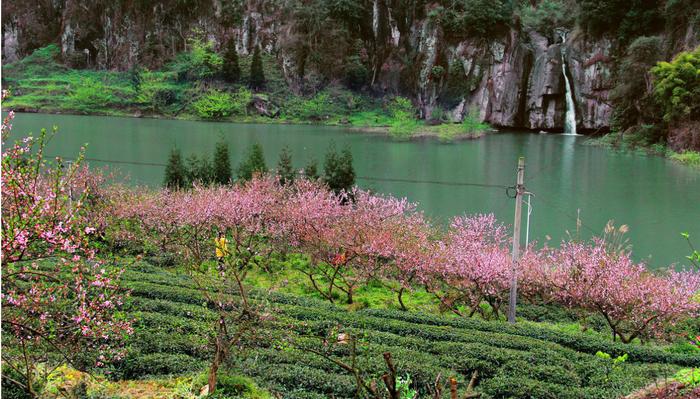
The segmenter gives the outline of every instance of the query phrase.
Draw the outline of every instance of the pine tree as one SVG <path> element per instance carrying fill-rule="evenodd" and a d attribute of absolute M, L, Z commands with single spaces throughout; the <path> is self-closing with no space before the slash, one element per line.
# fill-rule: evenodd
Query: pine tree
<path fill-rule="evenodd" d="M 222 73 L 225 80 L 230 83 L 236 83 L 240 78 L 240 69 L 238 56 L 234 39 L 230 39 L 227 44 L 226 49 L 223 55 L 223 62 Z"/>
<path fill-rule="evenodd" d="M 249 148 L 248 155 L 244 161 L 240 165 L 238 169 L 238 178 L 243 181 L 251 180 L 254 175 L 267 173 L 267 167 L 265 163 L 262 146 L 256 142 Z"/>
<path fill-rule="evenodd" d="M 311 159 L 306 165 L 303 170 L 304 176 L 309 180 L 317 180 L 319 179 L 318 168 L 318 164 L 316 159 Z"/>
<path fill-rule="evenodd" d="M 213 182 L 220 185 L 226 185 L 232 182 L 232 173 L 230 161 L 228 144 L 222 139 L 216 144 L 213 163 Z"/>
<path fill-rule="evenodd" d="M 164 186 L 170 189 L 180 189 L 186 187 L 187 183 L 186 178 L 186 172 L 181 153 L 179 149 L 173 148 L 170 154 L 165 171 Z"/>
<path fill-rule="evenodd" d="M 352 154 L 347 146 L 339 155 L 336 149 L 334 143 L 330 144 L 324 163 L 324 181 L 328 186 L 332 190 L 337 194 L 343 191 L 348 192 L 354 186 L 355 178 L 355 174 L 352 162 Z"/>
<path fill-rule="evenodd" d="M 340 178 L 340 185 L 344 191 L 350 191 L 355 184 L 355 173 L 353 165 L 353 157 L 350 149 L 347 145 L 341 153 L 339 158 Z"/>
<path fill-rule="evenodd" d="M 259 46 L 256 46 L 254 50 L 253 56 L 251 64 L 249 83 L 251 88 L 257 90 L 262 89 L 265 84 L 265 78 L 264 74 L 261 54 Z"/>
<path fill-rule="evenodd" d="M 281 184 L 284 185 L 293 183 L 295 179 L 295 172 L 292 163 L 291 151 L 286 145 L 280 153 L 279 158 L 277 170 L 278 176 Z"/>
<path fill-rule="evenodd" d="M 207 156 L 198 157 L 198 156 L 194 154 L 187 158 L 187 168 L 186 172 L 188 184 L 189 185 L 195 184 L 194 183 L 207 186 L 211 184 L 213 180 L 213 168 Z"/>

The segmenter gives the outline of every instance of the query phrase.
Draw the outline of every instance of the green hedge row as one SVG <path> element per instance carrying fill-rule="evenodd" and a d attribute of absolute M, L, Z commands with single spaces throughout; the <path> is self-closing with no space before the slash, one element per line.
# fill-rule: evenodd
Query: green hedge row
<path fill-rule="evenodd" d="M 660 348 L 617 344 L 584 334 L 560 332 L 524 323 L 513 326 L 505 323 L 387 310 L 365 310 L 351 312 L 319 300 L 274 293 L 264 295 L 273 319 L 266 323 L 264 336 L 243 351 L 233 353 L 229 366 L 240 374 L 254 377 L 259 384 L 288 398 L 350 398 L 356 396 L 354 379 L 338 366 L 304 349 L 321 345 L 321 339 L 330 329 L 338 327 L 361 338 L 359 365 L 376 379 L 387 369 L 381 356 L 384 351 L 391 352 L 401 375 L 408 374 L 422 397 L 428 394 L 438 374 L 444 378 L 455 377 L 463 388 L 474 370 L 481 375 L 477 389 L 489 398 L 604 398 L 621 396 L 662 376 L 673 374 L 679 365 L 700 366 L 700 357 L 667 352 Z M 127 357 L 116 366 L 115 375 L 122 378 L 141 378 L 146 376 L 183 374 L 205 369 L 210 355 L 207 343 L 217 314 L 208 308 L 204 296 L 187 277 L 173 274 L 146 264 L 140 264 L 137 269 L 124 274 L 125 285 L 132 293 L 126 309 L 136 322 Z M 630 359 L 612 373 L 606 360 L 594 356 L 598 350 L 617 355 L 628 352 Z M 337 344 L 333 349 L 333 356 L 349 361 L 349 347 Z M 252 292 L 252 298 L 262 298 L 263 294 Z"/>
<path fill-rule="evenodd" d="M 483 321 L 478 319 L 456 318 L 448 318 L 424 314 L 374 309 L 366 309 L 358 313 L 369 315 L 381 318 L 396 319 L 418 324 L 426 324 L 440 326 L 448 326 L 465 329 L 527 337 L 558 344 L 585 353 L 594 354 L 599 351 L 605 352 L 617 356 L 627 353 L 631 361 L 642 362 L 675 364 L 690 367 L 700 367 L 700 356 L 695 355 L 671 353 L 658 347 L 617 343 L 581 333 L 567 333 L 541 327 L 525 324 L 512 325 L 507 323 Z"/>

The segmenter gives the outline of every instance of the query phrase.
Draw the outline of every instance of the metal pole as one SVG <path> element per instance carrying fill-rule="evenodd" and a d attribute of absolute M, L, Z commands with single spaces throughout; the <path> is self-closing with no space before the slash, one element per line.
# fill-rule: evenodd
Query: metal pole
<path fill-rule="evenodd" d="M 530 216 L 532 211 L 531 202 L 532 193 L 527 193 L 528 197 L 527 202 L 527 207 L 526 228 L 525 246 L 525 250 L 526 252 L 529 244 L 529 238 L 530 220 Z"/>
<path fill-rule="evenodd" d="M 515 324 L 516 318 L 517 286 L 517 264 L 519 256 L 520 246 L 520 239 L 522 204 L 522 199 L 524 192 L 524 176 L 525 162 L 524 157 L 520 157 L 518 161 L 516 192 L 516 199 L 514 225 L 513 236 L 511 282 L 510 287 L 508 313 L 508 321 Z"/>

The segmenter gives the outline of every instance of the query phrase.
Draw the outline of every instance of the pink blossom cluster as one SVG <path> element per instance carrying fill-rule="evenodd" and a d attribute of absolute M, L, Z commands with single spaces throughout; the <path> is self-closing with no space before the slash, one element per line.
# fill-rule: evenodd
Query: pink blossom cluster
<path fill-rule="evenodd" d="M 495 216 L 491 214 L 454 218 L 446 235 L 436 243 L 437 250 L 430 266 L 433 273 L 429 282 L 429 289 L 441 299 L 442 303 L 461 315 L 460 305 L 466 306 L 470 315 L 478 311 L 482 302 L 489 303 L 496 317 L 503 302 L 507 301 L 511 278 L 514 272 L 508 247 L 510 243 L 505 226 L 497 222 Z"/>
<path fill-rule="evenodd" d="M 341 292 L 351 303 L 356 289 L 369 280 L 380 280 L 399 293 L 417 286 L 424 286 L 439 298 L 446 308 L 460 314 L 471 315 L 477 312 L 497 317 L 502 306 L 507 301 L 511 278 L 518 276 L 521 298 L 535 302 L 554 302 L 568 307 L 601 314 L 623 341 L 662 333 L 665 327 L 685 317 L 698 315 L 700 304 L 695 296 L 700 289 L 700 274 L 696 272 L 650 273 L 644 265 L 632 262 L 629 254 L 611 251 L 600 238 L 590 243 L 563 242 L 560 248 L 526 249 L 517 263 L 513 265 L 510 252 L 511 243 L 507 229 L 492 215 L 459 216 L 453 219 L 446 232 L 435 226 L 409 201 L 356 189 L 338 196 L 321 184 L 301 179 L 291 185 L 282 186 L 272 177 L 258 177 L 245 184 L 213 188 L 197 187 L 190 191 L 162 191 L 133 197 L 131 201 L 120 201 L 113 213 L 136 221 L 162 243 L 178 245 L 199 261 L 213 256 L 214 236 L 224 233 L 236 252 L 291 249 L 309 255 L 310 265 L 302 270 L 322 296 L 333 302 Z M 489 304 L 490 314 L 484 313 L 482 303 Z"/>
<path fill-rule="evenodd" d="M 700 302 L 696 296 L 700 289 L 700 272 L 669 270 L 661 274 L 651 273 L 644 264 L 634 262 L 628 252 L 609 250 L 602 239 L 597 238 L 588 243 L 571 241 L 563 242 L 558 249 L 546 248 L 523 262 L 523 284 L 528 295 L 574 308 L 582 309 L 602 315 L 616 336 L 624 342 L 662 334 L 665 326 L 671 325 L 687 317 L 697 317 L 700 313 Z"/>

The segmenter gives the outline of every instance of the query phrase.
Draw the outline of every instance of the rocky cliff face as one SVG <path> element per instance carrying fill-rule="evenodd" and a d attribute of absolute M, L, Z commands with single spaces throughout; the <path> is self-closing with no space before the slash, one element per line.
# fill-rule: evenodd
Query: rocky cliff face
<path fill-rule="evenodd" d="M 448 65 L 462 64 L 465 81 L 470 82 L 459 103 L 447 110 L 454 120 L 461 120 L 467 112 L 476 112 L 481 119 L 497 126 L 536 129 L 559 130 L 563 127 L 566 108 L 564 79 L 562 73 L 562 42 L 549 43 L 548 39 L 536 33 L 512 29 L 500 38 L 486 41 L 480 39 L 463 41 L 453 45 L 443 43 L 440 28 L 431 24 L 427 19 L 415 24 L 409 37 L 410 45 L 418 50 L 420 63 L 417 91 L 413 94 L 422 116 L 430 119 L 434 109 L 440 105 L 445 82 L 432 74 L 441 57 L 447 58 Z M 581 32 L 574 32 L 566 46 L 565 59 L 576 105 L 577 125 L 584 130 L 604 130 L 609 127 L 611 108 L 607 100 L 608 92 L 611 87 L 611 42 L 606 39 L 590 41 Z M 396 77 L 403 66 L 393 61 L 391 54 L 384 65 L 379 79 L 383 90 L 400 93 Z M 393 53 L 400 53 L 400 37 L 392 37 Z"/>
<path fill-rule="evenodd" d="M 605 130 L 610 126 L 611 107 L 608 101 L 613 66 L 611 53 L 615 44 L 607 39 L 591 39 L 578 30 L 570 32 L 566 43 L 514 27 L 495 38 L 462 40 L 456 43 L 447 41 L 440 26 L 426 17 L 411 17 L 403 10 L 392 9 L 388 0 L 372 0 L 372 18 L 363 40 L 363 60 L 370 68 L 369 89 L 379 94 L 400 94 L 410 96 L 424 118 L 430 119 L 438 106 L 457 121 L 470 111 L 483 120 L 497 126 L 552 130 L 561 130 L 564 124 L 565 104 L 565 87 L 561 64 L 564 60 L 574 96 L 578 129 L 586 131 Z M 110 69 L 126 69 L 136 62 L 156 69 L 188 45 L 186 39 L 193 31 L 202 32 L 219 45 L 230 39 L 236 40 L 239 53 L 246 55 L 257 45 L 276 57 L 287 82 L 293 90 L 301 92 L 311 84 L 323 83 L 322 73 L 299 59 L 299 30 L 290 19 L 295 17 L 286 0 L 248 0 L 244 3 L 217 0 L 186 2 L 164 0 L 148 2 L 106 2 L 87 0 L 28 0 L 24 2 L 3 2 L 3 61 L 8 62 L 26 55 L 32 50 L 52 42 L 60 43 L 65 59 L 81 66 Z M 698 35 L 688 32 L 677 50 L 686 49 L 696 41 Z M 452 81 L 463 82 L 456 93 Z M 406 85 L 406 74 L 415 83 Z"/>

